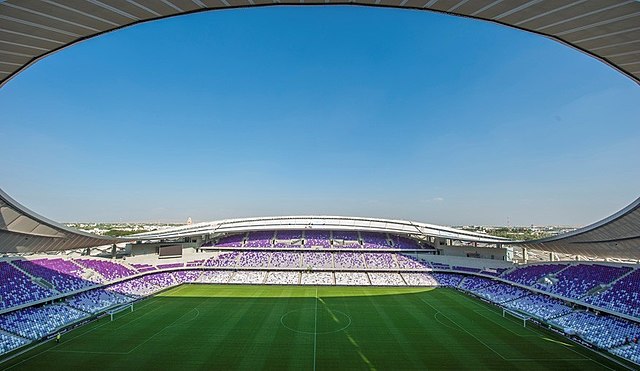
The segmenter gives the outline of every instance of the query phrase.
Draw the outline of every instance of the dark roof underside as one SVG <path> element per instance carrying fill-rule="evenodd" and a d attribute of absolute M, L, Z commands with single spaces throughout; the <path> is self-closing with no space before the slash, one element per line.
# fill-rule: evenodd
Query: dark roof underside
<path fill-rule="evenodd" d="M 632 0 L 390 0 L 367 0 L 345 1 L 317 0 L 166 0 L 160 1 L 138 0 L 88 0 L 84 1 L 62 0 L 0 0 L 0 86 L 33 63 L 54 52 L 81 41 L 110 31 L 148 21 L 177 15 L 203 11 L 247 7 L 283 5 L 358 5 L 414 9 L 444 13 L 493 22 L 546 36 L 577 49 L 600 60 L 640 83 L 640 2 Z"/>

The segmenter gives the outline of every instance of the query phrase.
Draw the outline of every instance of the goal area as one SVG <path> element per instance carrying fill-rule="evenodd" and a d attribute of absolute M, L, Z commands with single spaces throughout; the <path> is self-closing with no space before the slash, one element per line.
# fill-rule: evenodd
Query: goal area
<path fill-rule="evenodd" d="M 529 321 L 531 317 L 515 311 L 504 308 L 503 307 L 502 316 L 507 319 L 507 316 L 511 316 L 516 318 L 522 322 L 523 327 L 526 327 L 528 321 Z"/>
<path fill-rule="evenodd" d="M 134 307 L 132 303 L 127 304 L 123 305 L 113 308 L 105 312 L 110 316 L 110 320 L 113 321 L 115 315 L 128 309 L 132 312 L 134 311 Z"/>

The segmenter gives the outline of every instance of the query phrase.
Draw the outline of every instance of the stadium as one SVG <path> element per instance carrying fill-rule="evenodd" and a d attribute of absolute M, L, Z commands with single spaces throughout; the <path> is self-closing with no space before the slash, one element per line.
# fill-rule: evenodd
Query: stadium
<path fill-rule="evenodd" d="M 184 225 L 117 238 L 84 233 L 37 214 L 0 189 L 0 368 L 5 369 L 99 369 L 476 369 L 639 369 L 640 359 L 640 198 L 596 223 L 556 236 L 526 242 L 411 220 L 319 215 L 236 218 Z M 353 5 L 418 9 L 487 21 L 541 35 L 581 51 L 640 83 L 639 23 L 640 3 L 633 1 L 456 1 L 348 2 Z M 108 1 L 65 2 L 0 0 L 0 87 L 41 59 L 77 43 L 121 28 L 178 15 L 229 8 L 294 4 L 289 2 L 189 1 L 136 2 Z M 530 251 L 543 252 L 547 261 L 529 262 Z M 326 2 L 306 1 L 307 5 Z"/>

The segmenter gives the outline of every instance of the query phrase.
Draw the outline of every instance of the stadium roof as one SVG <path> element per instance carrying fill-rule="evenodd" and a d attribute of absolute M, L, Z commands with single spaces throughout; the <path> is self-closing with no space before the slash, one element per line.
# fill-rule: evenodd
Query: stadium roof
<path fill-rule="evenodd" d="M 50 251 L 66 250 L 105 245 L 117 242 L 114 238 L 100 236 L 75 230 L 50 220 L 26 208 L 10 197 L 0 189 L 0 253 L 40 253 Z"/>
<path fill-rule="evenodd" d="M 147 232 L 131 236 L 131 238 L 148 240 L 163 239 L 211 234 L 218 234 L 235 233 L 251 231 L 270 230 L 346 230 L 362 231 L 385 232 L 408 235 L 441 237 L 441 238 L 491 244 L 502 243 L 510 243 L 508 239 L 442 226 L 410 221 L 360 217 L 330 216 L 277 216 L 275 217 L 265 217 L 221 220 L 171 228 L 166 230 Z"/>
<path fill-rule="evenodd" d="M 640 260 L 640 197 L 628 206 L 607 218 L 590 225 L 571 232 L 548 238 L 524 242 L 522 246 L 545 251 L 587 256 L 594 256 Z"/>
<path fill-rule="evenodd" d="M 17 74 L 43 57 L 76 43 L 110 31 L 148 21 L 177 15 L 203 11 L 255 6 L 333 4 L 373 6 L 414 9 L 444 13 L 488 21 L 543 35 L 579 50 L 600 60 L 640 83 L 640 2 L 632 0 L 477 0 L 365 0 L 343 1 L 319 0 L 180 0 L 147 1 L 97 0 L 77 1 L 55 0 L 0 0 L 0 87 Z"/>

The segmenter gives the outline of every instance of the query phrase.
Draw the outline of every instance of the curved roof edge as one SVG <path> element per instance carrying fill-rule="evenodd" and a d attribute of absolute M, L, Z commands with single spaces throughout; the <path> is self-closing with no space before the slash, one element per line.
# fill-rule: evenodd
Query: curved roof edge
<path fill-rule="evenodd" d="M 209 234 L 237 233 L 250 231 L 269 230 L 345 230 L 376 231 L 400 234 L 430 236 L 456 240 L 494 244 L 499 243 L 511 243 L 509 239 L 473 232 L 461 230 L 449 227 L 405 220 L 342 216 L 309 216 L 279 216 L 227 219 L 176 227 L 160 231 L 147 232 L 131 236 L 139 240 L 164 239 L 204 235 Z"/>
<path fill-rule="evenodd" d="M 518 244 L 527 247 L 545 251 L 587 256 L 600 256 L 627 259 L 640 259 L 640 197 L 624 208 L 608 217 L 589 225 L 570 232 L 551 237 L 535 240 L 519 242 Z"/>
<path fill-rule="evenodd" d="M 544 36 L 576 49 L 606 64 L 640 84 L 640 56 L 635 45 L 640 30 L 637 26 L 637 20 L 640 13 L 640 1 L 602 0 L 584 4 L 580 1 L 568 4 L 561 2 L 530 1 L 523 4 L 519 1 L 509 2 L 490 0 L 460 1 L 456 4 L 446 2 L 407 0 L 396 2 L 385 0 L 365 0 L 328 2 L 321 0 L 294 1 L 258 0 L 243 4 L 236 1 L 208 3 L 196 2 L 181 5 L 184 9 L 167 1 L 147 7 L 137 7 L 124 2 L 105 0 L 101 2 L 79 2 L 71 6 L 53 4 L 46 2 L 27 2 L 16 0 L 0 1 L 0 15 L 5 15 L 6 44 L 2 46 L 0 57 L 0 87 L 24 70 L 41 59 L 76 43 L 119 29 L 155 20 L 207 11 L 239 8 L 296 5 L 300 6 L 341 5 L 398 8 L 428 11 L 486 21 Z M 44 38 L 42 29 L 52 30 Z"/>
<path fill-rule="evenodd" d="M 79 231 L 56 222 L 34 212 L 21 204 L 0 189 L 0 253 L 31 253 L 74 249 L 104 245 L 119 242 L 118 238 L 100 236 L 85 232 Z"/>

